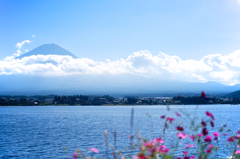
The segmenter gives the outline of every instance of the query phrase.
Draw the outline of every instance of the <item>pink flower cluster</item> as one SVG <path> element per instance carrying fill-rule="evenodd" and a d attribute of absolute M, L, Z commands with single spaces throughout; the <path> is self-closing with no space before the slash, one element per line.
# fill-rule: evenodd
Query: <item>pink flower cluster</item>
<path fill-rule="evenodd" d="M 137 155 L 132 158 L 137 159 L 147 159 L 159 153 L 160 154 L 164 155 L 168 153 L 169 152 L 169 148 L 166 148 L 168 147 L 162 144 L 164 143 L 163 139 L 159 138 L 157 138 L 153 140 L 148 141 L 150 142 L 145 142 L 140 148 L 140 150 L 141 152 L 137 154 Z M 146 153 L 146 151 L 150 153 L 151 154 L 144 154 L 145 151 Z"/>
<path fill-rule="evenodd" d="M 233 158 L 240 158 L 240 130 L 238 130 L 236 135 L 225 137 L 229 134 L 224 133 L 223 130 L 227 126 L 225 125 L 221 128 L 220 128 L 218 132 L 213 132 L 210 134 L 211 130 L 210 128 L 215 126 L 214 123 L 215 119 L 212 113 L 208 111 L 206 111 L 207 118 L 201 119 L 200 124 L 196 124 L 197 131 L 191 134 L 185 132 L 183 125 L 175 127 L 175 130 L 177 130 L 176 136 L 178 141 L 185 141 L 184 148 L 185 148 L 180 155 L 174 157 L 174 152 L 165 145 L 164 139 L 164 135 L 157 138 L 151 140 L 147 140 L 143 138 L 139 137 L 140 141 L 139 152 L 132 159 L 151 159 L 166 158 L 189 159 L 195 159 L 195 156 L 190 155 L 189 152 L 196 149 L 200 149 L 201 154 L 198 154 L 198 157 L 203 158 L 207 158 L 208 155 L 215 153 L 218 148 L 216 140 L 220 139 L 219 138 L 221 132 L 221 137 L 228 139 L 224 140 L 230 144 L 235 145 L 235 149 L 233 154 Z M 163 133 L 164 134 L 166 129 L 172 124 L 176 124 L 172 122 L 176 119 L 165 115 L 159 117 L 165 119 Z M 99 153 L 101 152 L 97 149 L 90 146 L 90 150 L 95 153 Z M 79 157 L 79 154 L 76 152 L 74 152 L 72 158 L 75 159 Z M 178 147 L 180 144 L 176 141 L 177 146 L 171 145 L 173 149 Z M 176 117 L 182 117 L 182 115 L 175 111 Z M 112 153 L 115 159 L 117 158 L 112 147 Z M 206 99 L 206 94 L 202 91 L 202 97 Z M 85 158 L 83 154 L 80 150 L 81 155 Z M 129 138 L 133 139 L 133 134 Z M 173 142 L 174 144 L 174 139 Z"/>

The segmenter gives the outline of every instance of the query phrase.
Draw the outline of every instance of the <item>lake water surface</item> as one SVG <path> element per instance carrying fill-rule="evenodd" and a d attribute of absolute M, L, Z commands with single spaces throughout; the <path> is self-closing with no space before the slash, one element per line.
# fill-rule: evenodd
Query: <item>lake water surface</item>
<path fill-rule="evenodd" d="M 129 153 L 129 150 L 124 150 L 129 146 L 130 140 L 127 136 L 131 134 L 130 122 L 132 106 L 13 106 L 9 107 L 0 107 L 0 158 L 71 158 L 73 152 L 78 147 L 89 156 L 94 154 L 86 149 L 90 147 L 95 147 L 102 152 L 96 156 L 100 157 L 103 155 L 108 156 L 104 142 L 104 130 L 108 130 L 108 148 L 110 152 L 110 144 L 114 144 L 113 134 L 116 129 L 117 133 L 117 142 L 115 146 L 115 150 L 121 150 L 126 153 Z M 145 138 L 152 138 L 157 137 L 162 134 L 163 120 L 159 118 L 162 115 L 172 116 L 176 119 L 167 132 L 166 140 L 170 142 L 176 135 L 175 127 L 178 125 L 187 125 L 190 120 L 184 117 L 180 118 L 175 115 L 175 110 L 181 114 L 188 113 L 197 116 L 201 119 L 201 117 L 207 118 L 205 114 L 206 110 L 212 112 L 216 119 L 215 126 L 210 132 L 218 130 L 221 125 L 226 124 L 231 130 L 228 134 L 235 132 L 240 129 L 240 105 L 200 105 L 197 110 L 195 105 L 190 105 L 186 106 L 170 106 L 170 111 L 166 110 L 166 106 L 134 106 L 134 124 L 133 133 L 136 134 L 137 129 Z M 221 136 L 219 140 L 220 150 L 219 157 L 226 157 L 228 153 L 223 142 L 227 139 Z M 151 117 L 145 114 L 147 113 L 151 114 Z M 63 147 L 67 147 L 66 151 Z"/>

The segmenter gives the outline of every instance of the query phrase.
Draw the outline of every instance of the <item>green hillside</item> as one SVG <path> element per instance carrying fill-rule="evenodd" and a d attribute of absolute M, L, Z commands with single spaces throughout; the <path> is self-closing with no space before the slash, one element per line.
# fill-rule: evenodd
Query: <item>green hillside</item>
<path fill-rule="evenodd" d="M 236 91 L 226 95 L 226 97 L 240 98 L 240 90 Z"/>

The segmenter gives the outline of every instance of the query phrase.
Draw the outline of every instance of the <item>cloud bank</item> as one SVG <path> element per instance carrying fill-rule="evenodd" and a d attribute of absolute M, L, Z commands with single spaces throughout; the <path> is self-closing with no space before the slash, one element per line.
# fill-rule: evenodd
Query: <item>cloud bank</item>
<path fill-rule="evenodd" d="M 200 60 L 183 60 L 177 56 L 171 56 L 161 52 L 155 56 L 145 49 L 144 51 L 135 52 L 127 57 L 127 59 L 121 59 L 113 61 L 107 59 L 101 62 L 92 60 L 87 58 L 81 58 L 75 59 L 70 56 L 50 55 L 37 55 L 21 58 L 23 59 L 6 58 L 0 61 L 0 75 L 24 74 L 38 76 L 66 76 L 80 74 L 108 75 L 117 74 L 125 74 L 125 73 L 143 76 L 151 78 L 152 77 L 158 78 L 164 80 L 177 80 L 193 82 L 200 82 L 215 81 L 224 84 L 231 85 L 240 83 L 240 50 L 237 50 L 230 54 L 224 56 L 220 54 L 213 54 L 205 56 Z"/>
<path fill-rule="evenodd" d="M 19 49 L 21 49 L 23 45 L 27 43 L 31 43 L 31 41 L 27 40 L 25 40 L 21 42 L 16 44 L 16 47 Z"/>
<path fill-rule="evenodd" d="M 28 43 L 29 44 L 33 41 L 27 40 L 23 40 L 25 41 L 20 42 L 15 45 L 16 48 L 17 46 L 18 50 L 16 51 L 17 52 L 12 55 L 13 56 L 8 56 L 3 60 L 8 61 L 15 59 L 13 58 L 19 57 L 22 53 L 22 51 L 20 50 L 22 50 L 24 45 Z M 25 49 L 25 52 L 28 52 L 28 49 Z M 0 62 L 1 64 L 1 60 Z"/>

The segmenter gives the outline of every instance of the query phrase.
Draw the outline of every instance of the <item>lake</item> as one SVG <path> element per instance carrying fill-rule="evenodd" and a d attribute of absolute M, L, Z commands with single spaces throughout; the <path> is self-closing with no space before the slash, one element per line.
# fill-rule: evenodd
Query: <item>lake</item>
<path fill-rule="evenodd" d="M 79 147 L 87 156 L 94 155 L 87 148 L 94 147 L 100 150 L 100 154 L 95 155 L 102 158 L 102 155 L 108 156 L 104 140 L 104 130 L 107 130 L 108 150 L 110 153 L 110 144 L 114 144 L 114 131 L 117 131 L 117 141 L 115 147 L 116 151 L 121 149 L 124 154 L 137 152 L 126 149 L 130 144 L 130 140 L 127 135 L 131 135 L 131 128 L 130 123 L 132 106 L 10 106 L 8 107 L 0 107 L 0 158 L 71 158 L 73 152 Z M 175 127 L 178 125 L 187 125 L 190 121 L 185 117 L 180 118 L 175 115 L 175 110 L 181 114 L 188 113 L 199 117 L 199 121 L 202 117 L 207 118 L 205 114 L 206 110 L 211 111 L 216 119 L 214 128 L 209 130 L 210 132 L 218 130 L 224 123 L 231 129 L 228 135 L 240 130 L 240 105 L 201 105 L 197 107 L 194 105 L 183 106 L 177 105 L 170 107 L 170 111 L 166 110 L 166 106 L 134 106 L 134 118 L 133 135 L 138 131 L 147 139 L 157 137 L 162 134 L 163 123 L 163 119 L 159 119 L 161 115 L 167 115 L 175 118 L 174 122 L 167 132 L 166 141 L 170 141 L 176 137 Z M 226 141 L 226 137 L 220 137 L 219 142 L 219 148 L 220 152 L 218 157 L 227 157 L 227 153 L 225 145 L 222 141 Z"/>

